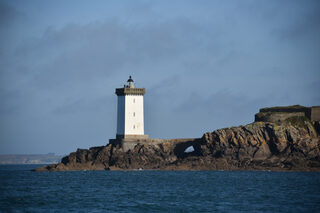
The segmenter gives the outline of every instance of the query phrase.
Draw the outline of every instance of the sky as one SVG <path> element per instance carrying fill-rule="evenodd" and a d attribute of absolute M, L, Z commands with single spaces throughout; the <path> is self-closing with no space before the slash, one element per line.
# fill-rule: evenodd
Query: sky
<path fill-rule="evenodd" d="M 0 154 L 42 154 L 51 152 L 63 155 L 81 148 L 106 145 L 110 138 L 115 138 L 116 128 L 117 97 L 114 89 L 123 86 L 131 74 L 137 87 L 146 88 L 145 100 L 145 134 L 152 138 L 183 138 L 200 137 L 206 132 L 210 132 L 220 128 L 247 124 L 254 121 L 254 114 L 264 107 L 293 105 L 298 104 L 306 106 L 320 105 L 320 1 L 288 0 L 232 0 L 228 1 L 200 0 L 155 1 L 137 0 L 106 1 L 60 0 L 0 0 Z"/>

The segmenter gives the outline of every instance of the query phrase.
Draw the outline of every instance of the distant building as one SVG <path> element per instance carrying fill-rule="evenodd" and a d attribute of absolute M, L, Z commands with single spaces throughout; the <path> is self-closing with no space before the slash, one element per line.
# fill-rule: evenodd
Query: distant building
<path fill-rule="evenodd" d="M 139 139 L 148 138 L 148 136 L 144 134 L 144 100 L 145 88 L 135 88 L 133 78 L 130 76 L 123 88 L 116 88 L 116 95 L 118 96 L 117 115 L 117 128 L 116 139 Z"/>
<path fill-rule="evenodd" d="M 298 105 L 294 105 L 292 106 L 284 106 L 278 107 L 262 108 L 255 116 L 255 121 L 274 122 L 280 122 L 292 117 L 305 117 L 309 119 L 311 121 L 320 121 L 320 106 L 316 106 L 308 107 Z"/>

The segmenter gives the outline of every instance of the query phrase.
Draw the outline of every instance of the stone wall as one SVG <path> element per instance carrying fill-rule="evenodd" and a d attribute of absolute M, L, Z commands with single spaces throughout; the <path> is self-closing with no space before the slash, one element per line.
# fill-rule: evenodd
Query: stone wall
<path fill-rule="evenodd" d="M 320 106 L 313 106 L 315 107 L 311 107 L 311 114 L 310 118 L 311 116 L 310 120 L 313 121 L 320 121 Z"/>

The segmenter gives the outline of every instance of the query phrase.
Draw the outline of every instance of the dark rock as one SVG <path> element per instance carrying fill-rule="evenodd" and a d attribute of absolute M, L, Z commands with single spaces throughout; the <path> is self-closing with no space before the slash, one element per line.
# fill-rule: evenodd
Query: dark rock
<path fill-rule="evenodd" d="M 297 125 L 297 123 L 283 122 L 279 124 L 266 122 L 257 122 L 243 126 L 229 128 L 219 129 L 211 133 L 205 133 L 201 138 L 190 141 L 183 141 L 171 142 L 165 141 L 161 143 L 139 143 L 132 149 L 125 151 L 118 145 L 109 144 L 105 146 L 95 147 L 88 149 L 79 149 L 63 158 L 60 163 L 47 166 L 36 169 L 36 171 L 56 171 L 79 170 L 122 170 L 145 169 L 178 170 L 273 170 L 286 171 L 290 170 L 303 171 L 320 171 L 320 139 L 318 131 L 319 123 L 313 123 L 308 120 L 305 120 Z M 193 146 L 195 151 L 188 153 L 184 152 L 188 146 Z"/>

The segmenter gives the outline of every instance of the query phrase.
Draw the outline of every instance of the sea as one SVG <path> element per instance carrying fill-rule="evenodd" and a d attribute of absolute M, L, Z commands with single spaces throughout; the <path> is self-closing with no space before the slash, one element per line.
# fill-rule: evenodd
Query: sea
<path fill-rule="evenodd" d="M 125 171 L 79 171 L 57 172 L 34 172 L 30 170 L 42 165 L 0 165 L 0 212 L 320 212 L 320 173 L 310 172 L 281 172 L 259 171 Z"/>

